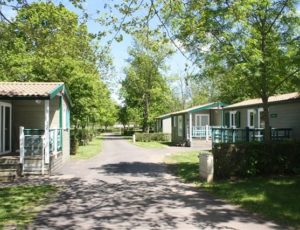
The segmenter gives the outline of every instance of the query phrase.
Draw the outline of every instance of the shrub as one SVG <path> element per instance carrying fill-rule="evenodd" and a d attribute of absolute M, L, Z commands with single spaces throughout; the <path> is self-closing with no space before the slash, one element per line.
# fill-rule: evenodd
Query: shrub
<path fill-rule="evenodd" d="M 225 143 L 219 144 L 214 144 L 213 150 L 214 160 L 214 173 L 215 177 L 220 179 L 234 177 L 243 177 L 264 175 L 285 174 L 295 174 L 300 172 L 300 156 L 299 152 L 300 146 L 300 142 L 273 142 L 268 144 L 252 142 L 253 143 L 247 143 L 229 144 Z"/>
<path fill-rule="evenodd" d="M 156 141 L 165 142 L 169 142 L 171 138 L 171 136 L 170 134 L 160 133 L 136 133 L 136 141 L 139 142 L 145 142 Z"/>

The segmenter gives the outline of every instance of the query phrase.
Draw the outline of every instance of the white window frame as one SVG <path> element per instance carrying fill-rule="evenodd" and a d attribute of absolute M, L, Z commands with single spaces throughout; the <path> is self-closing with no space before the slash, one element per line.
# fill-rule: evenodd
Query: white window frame
<path fill-rule="evenodd" d="M 248 109 L 247 112 L 247 126 L 250 128 L 255 128 L 255 116 L 256 112 L 255 109 Z M 251 123 L 250 117 L 251 119 L 251 113 L 253 113 L 253 125 L 249 124 Z"/>
<path fill-rule="evenodd" d="M 230 128 L 236 128 L 235 119 L 236 121 L 236 115 L 237 111 L 230 111 L 229 113 L 230 117 L 229 118 L 229 122 Z M 233 120 L 232 118 L 233 116 Z"/>
<path fill-rule="evenodd" d="M 260 113 L 264 111 L 263 108 L 259 108 L 258 111 L 258 128 L 262 128 L 260 125 L 261 121 L 260 117 Z"/>
<path fill-rule="evenodd" d="M 12 131 L 12 105 L 9 103 L 4 102 L 0 102 L 0 130 L 2 133 L 2 146 L 0 141 L 0 155 L 3 154 L 10 153 L 11 151 L 11 147 L 12 147 L 11 143 Z M 2 127 L 1 124 L 5 124 L 6 113 L 5 112 L 5 107 L 9 107 L 10 108 L 9 131 L 10 136 L 9 137 L 9 150 L 5 151 L 5 128 Z M 3 114 L 4 116 L 2 118 L 1 109 L 2 105 L 3 107 Z"/>
<path fill-rule="evenodd" d="M 203 117 L 207 117 L 208 119 L 208 127 L 210 123 L 210 118 L 209 114 L 196 114 L 195 117 L 195 126 L 198 127 L 203 127 L 201 126 L 202 120 Z M 199 120 L 200 124 L 198 124 L 198 120 L 197 117 L 201 117 L 200 118 Z"/>

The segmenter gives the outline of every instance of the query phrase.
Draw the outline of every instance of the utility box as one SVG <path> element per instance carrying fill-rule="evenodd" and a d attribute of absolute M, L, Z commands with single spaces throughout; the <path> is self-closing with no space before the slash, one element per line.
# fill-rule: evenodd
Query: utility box
<path fill-rule="evenodd" d="M 198 155 L 199 161 L 199 170 L 200 178 L 204 179 L 205 180 L 209 183 L 211 183 L 213 180 L 214 167 L 213 164 L 213 156 L 211 153 L 207 153 L 203 152 Z"/>

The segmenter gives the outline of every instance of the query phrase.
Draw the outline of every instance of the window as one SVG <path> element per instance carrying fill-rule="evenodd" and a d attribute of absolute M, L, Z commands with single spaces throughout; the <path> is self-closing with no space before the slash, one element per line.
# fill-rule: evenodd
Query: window
<path fill-rule="evenodd" d="M 2 102 L 0 102 L 0 153 L 6 153 L 11 151 L 11 119 L 12 121 L 11 115 L 12 117 L 11 108 L 11 104 Z"/>
<path fill-rule="evenodd" d="M 230 125 L 229 123 L 230 127 L 234 127 L 235 129 L 236 125 L 236 113 L 238 112 L 235 111 L 231 111 L 230 114 Z"/>
<path fill-rule="evenodd" d="M 195 125 L 198 127 L 209 125 L 209 115 L 207 114 L 196 114 L 195 117 Z"/>
<path fill-rule="evenodd" d="M 254 109 L 250 109 L 249 111 L 248 109 L 247 125 L 249 128 L 254 128 L 255 126 L 255 111 Z"/>
<path fill-rule="evenodd" d="M 183 119 L 181 114 L 179 117 L 178 115 L 178 136 L 181 137 L 183 136 Z"/>
<path fill-rule="evenodd" d="M 259 108 L 258 111 L 258 128 L 265 128 L 265 123 L 263 113 L 263 108 Z"/>

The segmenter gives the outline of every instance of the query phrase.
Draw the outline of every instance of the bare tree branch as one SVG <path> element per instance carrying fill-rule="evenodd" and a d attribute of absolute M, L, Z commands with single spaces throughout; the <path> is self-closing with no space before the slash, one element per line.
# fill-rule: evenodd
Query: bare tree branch
<path fill-rule="evenodd" d="M 289 0 L 286 0 L 283 5 L 282 7 L 276 16 L 266 32 L 267 35 L 271 30 L 274 25 L 282 13 L 283 11 L 287 6 L 287 4 Z"/>
<path fill-rule="evenodd" d="M 276 91 L 279 86 L 280 88 L 280 85 L 284 83 L 284 82 L 290 78 L 296 77 L 295 76 L 299 71 L 300 73 L 300 68 L 297 69 L 291 73 L 289 74 L 274 86 L 271 92 L 272 94 Z"/>

